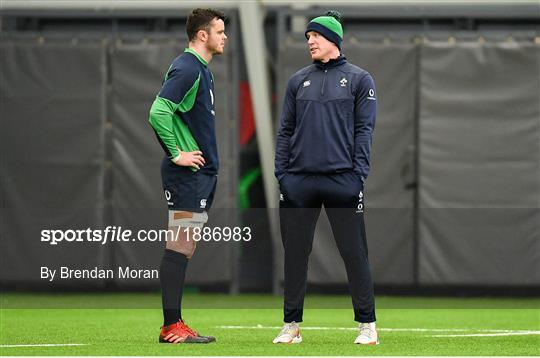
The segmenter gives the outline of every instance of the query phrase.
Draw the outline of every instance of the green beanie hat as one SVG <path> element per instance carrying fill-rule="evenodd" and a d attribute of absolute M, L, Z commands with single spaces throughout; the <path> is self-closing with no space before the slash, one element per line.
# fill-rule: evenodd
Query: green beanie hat
<path fill-rule="evenodd" d="M 341 23 L 341 16 L 339 12 L 335 11 L 328 11 L 324 16 L 320 16 L 315 18 L 310 21 L 307 27 L 305 34 L 306 38 L 309 31 L 316 31 L 328 40 L 334 43 L 341 51 L 341 46 L 343 38 L 343 31 Z"/>

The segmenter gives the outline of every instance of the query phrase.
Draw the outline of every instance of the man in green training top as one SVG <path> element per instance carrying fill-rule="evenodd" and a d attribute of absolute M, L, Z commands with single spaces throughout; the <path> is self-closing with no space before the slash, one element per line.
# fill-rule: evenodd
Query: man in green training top
<path fill-rule="evenodd" d="M 219 163 L 215 131 L 214 85 L 212 74 L 207 66 L 213 56 L 223 53 L 226 39 L 224 24 L 225 17 L 223 13 L 212 9 L 194 9 L 187 19 L 186 30 L 189 40 L 189 47 L 173 61 L 166 74 L 162 87 L 151 108 L 149 120 L 166 155 L 161 166 L 162 181 L 169 212 L 168 226 L 172 236 L 167 241 L 160 269 L 160 276 L 164 322 L 158 341 L 165 343 L 207 343 L 215 341 L 214 337 L 202 336 L 185 324 L 181 315 L 181 302 L 187 263 L 194 253 L 196 242 L 188 239 L 188 231 L 195 227 L 201 228 L 208 220 L 207 212 L 211 207 L 216 186 Z"/>

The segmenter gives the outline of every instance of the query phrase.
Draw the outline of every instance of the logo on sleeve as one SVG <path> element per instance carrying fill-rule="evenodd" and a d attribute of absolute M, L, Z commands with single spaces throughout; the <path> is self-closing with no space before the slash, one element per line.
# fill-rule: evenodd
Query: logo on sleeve
<path fill-rule="evenodd" d="M 375 93 L 373 89 L 369 89 L 368 94 L 370 95 L 367 98 L 367 99 L 372 100 L 376 100 L 375 95 Z"/>
<path fill-rule="evenodd" d="M 304 88 L 310 86 L 311 83 L 310 80 L 308 80 L 304 82 L 303 85 Z"/>
<path fill-rule="evenodd" d="M 347 82 L 348 82 L 346 78 L 342 78 L 340 81 L 340 83 L 341 87 L 345 87 Z"/>

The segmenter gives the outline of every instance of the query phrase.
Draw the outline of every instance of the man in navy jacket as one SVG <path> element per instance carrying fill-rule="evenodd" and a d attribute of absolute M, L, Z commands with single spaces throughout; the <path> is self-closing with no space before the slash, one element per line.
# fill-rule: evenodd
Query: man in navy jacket
<path fill-rule="evenodd" d="M 298 323 L 302 322 L 303 304 L 306 289 L 308 258 L 311 251 L 315 227 L 323 204 L 331 224 L 337 246 L 345 264 L 354 311 L 355 319 L 359 324 L 359 334 L 354 343 L 374 345 L 379 342 L 375 325 L 375 309 L 372 280 L 370 271 L 363 213 L 364 209 L 363 194 L 364 184 L 369 172 L 371 147 L 376 115 L 376 90 L 372 76 L 366 71 L 348 62 L 341 52 L 343 33 L 340 14 L 332 10 L 324 16 L 317 17 L 310 22 L 305 33 L 313 64 L 298 71 L 288 80 L 276 148 L 275 173 L 280 185 L 280 211 L 281 231 L 285 254 L 284 293 L 284 326 L 273 343 L 300 343 L 302 339 Z"/>

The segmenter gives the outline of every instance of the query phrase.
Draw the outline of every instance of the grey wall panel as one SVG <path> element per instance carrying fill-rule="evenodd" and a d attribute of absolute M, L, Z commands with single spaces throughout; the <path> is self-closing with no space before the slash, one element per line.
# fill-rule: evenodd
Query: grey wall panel
<path fill-rule="evenodd" d="M 239 119 L 233 117 L 233 107 L 237 106 L 235 92 L 238 92 L 238 83 L 235 84 L 233 71 L 235 70 L 231 62 L 234 55 L 230 53 L 233 49 L 227 48 L 224 55 L 214 57 L 210 65 L 215 81 L 214 86 L 216 101 L 215 99 L 216 117 L 216 129 L 218 144 L 218 148 L 220 159 L 220 167 L 218 178 L 217 195 L 214 202 L 213 207 L 218 210 L 236 208 L 238 199 L 236 185 L 237 181 L 239 164 L 238 159 L 238 142 L 237 135 Z M 219 215 L 227 214 L 224 212 Z"/>
<path fill-rule="evenodd" d="M 280 118 L 286 87 L 289 77 L 302 68 L 310 64 L 311 62 L 306 43 L 301 41 L 296 41 L 289 37 L 287 40 L 282 42 L 282 46 L 279 50 L 279 56 L 276 76 L 277 80 L 276 87 L 277 99 L 276 124 L 276 133 L 279 126 Z M 308 280 L 313 280 L 311 278 L 335 276 L 331 275 L 334 271 L 330 270 L 330 274 L 325 268 L 324 262 L 317 265 L 317 259 L 316 254 L 319 250 L 329 247 L 337 252 L 337 248 L 330 241 L 330 237 L 326 240 L 321 240 L 315 237 L 313 244 L 312 254 L 310 256 L 310 264 L 308 274 Z M 283 281 L 284 254 L 280 236 L 279 238 L 280 242 L 276 246 L 280 248 L 279 252 L 274 252 L 275 258 L 275 265 L 279 270 L 273 274 L 278 275 L 280 281 Z M 325 226 L 321 226 L 321 222 L 325 219 L 326 214 L 322 212 L 315 232 L 318 233 L 322 230 L 330 230 L 329 223 Z M 314 269 L 322 271 L 321 273 L 314 273 Z M 338 277 L 339 281 L 342 276 L 339 270 Z M 340 267 L 336 270 L 342 269 L 344 273 L 344 268 Z M 324 245 L 324 248 L 319 247 Z"/>
<path fill-rule="evenodd" d="M 371 169 L 365 188 L 366 212 L 366 227 L 368 238 L 370 258 L 375 284 L 412 284 L 414 279 L 413 266 L 413 255 L 414 191 L 405 186 L 414 182 L 414 162 L 416 134 L 415 123 L 416 119 L 417 73 L 418 49 L 414 44 L 352 44 L 344 48 L 348 60 L 369 71 L 374 78 L 377 89 L 378 112 L 373 141 Z"/>
<path fill-rule="evenodd" d="M 423 45 L 421 59 L 420 166 L 420 281 L 424 284 L 470 284 L 515 285 L 540 283 L 539 257 L 540 247 L 540 87 L 540 49 L 538 45 L 514 43 L 489 44 L 467 43 L 461 44 L 433 43 Z"/>
<path fill-rule="evenodd" d="M 1 281 L 24 284 L 32 283 L 32 287 L 51 285 L 39 278 L 41 266 L 83 268 L 106 265 L 102 245 L 64 244 L 52 247 L 40 241 L 41 230 L 52 229 L 75 229 L 98 228 L 101 224 L 103 201 L 102 191 L 103 175 L 102 165 L 104 149 L 102 125 L 105 108 L 105 50 L 102 45 L 40 44 L 29 42 L 7 41 L 0 44 L 0 95 L 2 99 L 1 114 L 0 149 L 2 160 L 0 194 L 2 205 L 2 222 L 0 227 L 2 240 Z M 78 281 L 80 285 L 99 286 L 103 282 L 97 281 Z M 72 286 L 73 281 L 56 282 L 54 286 Z"/>
<path fill-rule="evenodd" d="M 423 208 L 420 212 L 420 283 L 432 285 L 511 285 L 538 285 L 540 281 L 540 247 L 538 224 L 540 220 L 537 209 L 445 209 L 431 209 Z"/>
<path fill-rule="evenodd" d="M 113 177 L 112 194 L 112 224 L 134 231 L 165 229 L 167 225 L 166 210 L 160 176 L 160 165 L 163 153 L 148 122 L 149 109 L 160 88 L 165 72 L 173 59 L 180 51 L 180 46 L 160 44 L 124 44 L 118 41 L 112 48 L 110 65 L 112 79 L 110 120 L 112 124 L 112 173 Z M 127 266 L 139 269 L 158 269 L 164 246 L 163 242 L 134 242 L 114 245 L 112 262 L 117 266 Z M 158 285 L 157 281 L 143 280 L 120 280 L 116 283 L 123 287 Z"/>
<path fill-rule="evenodd" d="M 416 99 L 417 77 L 416 71 L 417 51 L 416 46 L 409 44 L 355 44 L 349 43 L 344 46 L 344 53 L 349 61 L 369 71 L 374 77 L 378 93 L 378 113 L 374 139 L 371 173 L 366 185 L 366 224 L 374 279 L 376 284 L 407 284 L 413 282 L 413 192 L 405 187 L 414 175 L 414 156 Z M 309 268 L 309 281 L 313 283 L 347 283 L 346 276 L 342 261 L 335 245 L 327 217 L 323 210 L 317 226 Z M 282 101 L 286 83 L 291 74 L 311 63 L 305 42 L 292 42 L 288 41 L 280 53 L 278 80 L 278 99 Z"/>
<path fill-rule="evenodd" d="M 112 115 L 113 129 L 113 216 L 114 224 L 135 230 L 146 229 L 167 229 L 167 209 L 161 184 L 160 167 L 164 154 L 148 121 L 148 113 L 151 105 L 160 88 L 165 73 L 173 59 L 183 52 L 183 40 L 179 40 L 178 44 L 160 41 L 149 43 L 116 44 L 112 53 L 113 99 Z M 233 90 L 226 55 L 222 58 L 215 57 L 209 66 L 214 74 L 216 82 L 216 127 L 221 164 L 215 201 L 210 214 L 209 226 L 235 226 L 233 212 L 227 209 L 236 207 L 236 188 L 230 184 L 236 174 L 234 164 L 231 160 L 231 146 L 236 145 L 231 134 L 236 128 L 230 116 L 230 109 Z M 188 270 L 187 283 L 197 284 L 227 282 L 231 279 L 232 244 L 222 243 L 200 243 Z M 124 244 L 115 247 L 114 263 L 121 266 L 128 265 L 144 268 L 158 268 L 164 247 L 164 242 Z M 140 281 L 118 282 L 123 287 L 133 285 L 144 285 L 155 286 L 158 281 Z"/>

